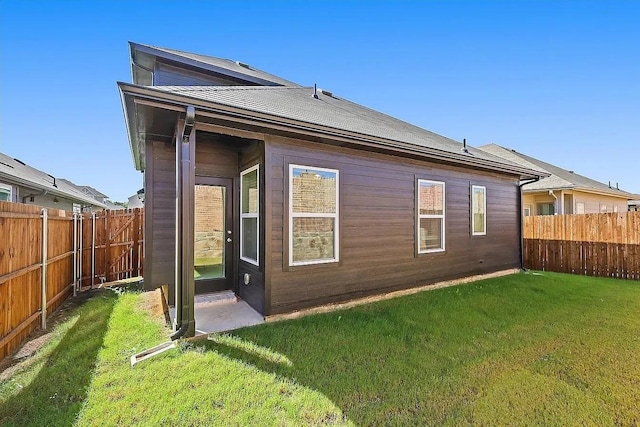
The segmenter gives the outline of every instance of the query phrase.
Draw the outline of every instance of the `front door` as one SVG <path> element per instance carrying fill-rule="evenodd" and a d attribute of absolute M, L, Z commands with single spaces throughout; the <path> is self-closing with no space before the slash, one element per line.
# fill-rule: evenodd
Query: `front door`
<path fill-rule="evenodd" d="M 229 289 L 233 289 L 233 263 L 232 190 L 232 180 L 223 178 L 196 177 L 194 210 L 195 214 L 194 223 L 195 232 L 194 241 L 194 276 L 196 293 L 203 293 Z"/>

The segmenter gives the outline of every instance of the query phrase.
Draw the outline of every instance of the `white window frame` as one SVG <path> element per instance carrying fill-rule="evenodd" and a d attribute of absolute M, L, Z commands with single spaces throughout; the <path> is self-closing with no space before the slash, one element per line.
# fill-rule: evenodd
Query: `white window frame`
<path fill-rule="evenodd" d="M 446 249 L 446 242 L 445 238 L 446 234 L 445 228 L 446 222 L 446 182 L 422 179 L 418 179 L 417 182 L 418 187 L 417 196 L 417 208 L 416 206 L 417 220 L 416 229 L 418 254 L 433 253 L 444 252 Z M 442 214 L 420 214 L 420 188 L 422 183 L 437 184 L 442 184 Z M 421 250 L 420 246 L 421 238 L 421 234 L 420 219 L 424 218 L 434 218 L 442 220 L 441 236 L 442 248 L 434 249 Z"/>
<path fill-rule="evenodd" d="M 9 197 L 8 202 L 13 202 L 13 187 L 10 185 L 2 183 L 0 183 L 0 189 L 7 190 L 8 190 Z"/>
<path fill-rule="evenodd" d="M 471 192 L 472 190 L 471 217 L 471 224 L 472 236 L 483 236 L 487 234 L 487 210 L 486 205 L 487 199 L 486 201 L 487 195 L 486 186 L 472 185 Z M 473 196 L 476 189 L 482 189 L 484 194 L 483 201 L 484 206 L 483 207 L 483 214 L 484 212 L 483 219 L 483 232 L 475 232 L 475 217 L 474 215 L 475 211 L 474 207 L 475 201 Z"/>
<path fill-rule="evenodd" d="M 339 262 L 339 196 L 340 189 L 339 182 L 339 170 L 312 166 L 293 164 L 289 164 L 288 217 L 289 231 L 288 229 L 289 266 L 299 266 L 321 264 L 335 263 Z M 293 169 L 304 169 L 312 171 L 335 173 L 336 179 L 335 183 L 336 187 L 335 196 L 335 202 L 336 206 L 335 213 L 293 213 Z M 334 218 L 334 257 L 330 259 L 325 259 L 293 262 L 293 218 Z"/>
<path fill-rule="evenodd" d="M 523 214 L 526 218 L 526 216 L 531 216 L 532 214 L 532 205 L 525 205 L 523 210 Z"/>
<path fill-rule="evenodd" d="M 240 177 L 240 234 L 240 259 L 253 265 L 259 266 L 260 254 L 260 178 L 259 163 L 241 172 Z M 244 193 L 243 177 L 251 172 L 256 171 L 257 179 L 258 198 L 257 203 L 257 213 L 242 213 L 242 207 Z M 244 240 L 244 218 L 256 218 L 256 234 L 257 238 L 256 243 L 256 260 L 243 256 Z"/>

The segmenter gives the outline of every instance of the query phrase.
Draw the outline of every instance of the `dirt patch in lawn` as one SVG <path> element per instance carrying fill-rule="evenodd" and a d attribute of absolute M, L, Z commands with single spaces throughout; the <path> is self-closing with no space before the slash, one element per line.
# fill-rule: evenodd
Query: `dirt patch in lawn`
<path fill-rule="evenodd" d="M 157 289 L 152 291 L 147 291 L 142 294 L 136 306 L 139 309 L 146 312 L 154 319 L 166 326 L 170 323 L 169 317 L 163 299 L 161 289 Z"/>

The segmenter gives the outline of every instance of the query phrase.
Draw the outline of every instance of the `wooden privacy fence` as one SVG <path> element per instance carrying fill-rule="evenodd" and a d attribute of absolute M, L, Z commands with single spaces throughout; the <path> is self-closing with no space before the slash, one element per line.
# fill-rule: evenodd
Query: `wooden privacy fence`
<path fill-rule="evenodd" d="M 532 269 L 571 273 L 575 274 L 636 280 L 640 280 L 640 211 L 619 213 L 543 216 L 524 217 L 524 267 Z"/>
<path fill-rule="evenodd" d="M 0 360 L 17 347 L 39 325 L 46 329 L 46 316 L 56 310 L 68 296 L 97 283 L 142 275 L 143 253 L 143 213 L 142 209 L 79 214 L 52 209 L 43 209 L 37 206 L 5 202 L 0 202 Z"/>
<path fill-rule="evenodd" d="M 126 209 L 113 211 L 102 211 L 94 213 L 83 213 L 79 219 L 79 226 L 82 238 L 80 243 L 81 263 L 81 286 L 92 286 L 101 283 L 143 275 L 143 262 L 144 258 L 143 249 L 144 209 Z"/>

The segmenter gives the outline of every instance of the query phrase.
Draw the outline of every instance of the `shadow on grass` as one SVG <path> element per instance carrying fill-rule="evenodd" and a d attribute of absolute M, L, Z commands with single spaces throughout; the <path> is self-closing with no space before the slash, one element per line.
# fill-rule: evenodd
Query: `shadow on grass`
<path fill-rule="evenodd" d="M 51 352 L 29 369 L 34 370 L 34 377 L 16 375 L 15 381 L 24 383 L 20 391 L 0 404 L 0 424 L 10 426 L 46 425 L 50 426 L 63 425 L 72 425 L 81 409 L 86 398 L 99 351 L 102 346 L 110 316 L 117 301 L 116 293 L 105 290 L 100 290 L 75 311 L 67 321 L 74 323 Z"/>

